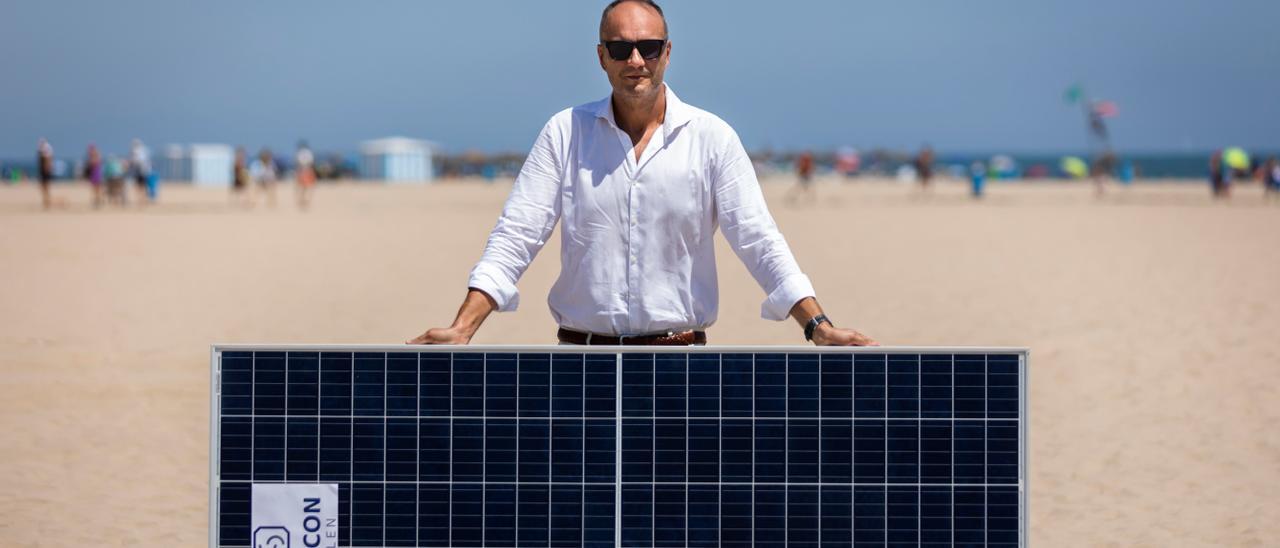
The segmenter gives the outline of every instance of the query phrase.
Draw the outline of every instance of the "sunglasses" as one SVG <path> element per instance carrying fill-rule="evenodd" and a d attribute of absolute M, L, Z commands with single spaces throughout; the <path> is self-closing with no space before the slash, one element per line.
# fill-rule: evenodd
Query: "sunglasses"
<path fill-rule="evenodd" d="M 631 57 L 633 49 L 638 49 L 642 58 L 646 60 L 654 60 L 660 57 L 667 41 L 658 39 L 651 39 L 649 40 L 640 40 L 635 42 L 627 41 L 607 41 L 603 43 L 608 52 L 610 58 L 616 61 L 625 61 Z"/>

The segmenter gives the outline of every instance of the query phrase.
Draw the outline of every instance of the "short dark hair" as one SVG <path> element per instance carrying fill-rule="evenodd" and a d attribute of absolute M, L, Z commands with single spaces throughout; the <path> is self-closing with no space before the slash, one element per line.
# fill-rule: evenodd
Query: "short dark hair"
<path fill-rule="evenodd" d="M 612 0 L 604 9 L 601 16 L 600 27 L 600 31 L 601 39 L 603 40 L 604 29 L 608 14 L 617 6 L 625 2 L 636 2 L 648 6 L 657 12 L 662 20 L 664 28 L 664 38 L 669 38 L 669 28 L 662 9 L 654 0 Z"/>

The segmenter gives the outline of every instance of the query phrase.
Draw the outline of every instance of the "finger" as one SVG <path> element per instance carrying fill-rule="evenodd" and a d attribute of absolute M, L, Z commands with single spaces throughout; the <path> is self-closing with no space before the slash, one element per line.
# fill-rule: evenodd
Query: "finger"
<path fill-rule="evenodd" d="M 429 336 L 428 333 L 424 333 L 405 342 L 405 344 L 417 345 L 428 344 L 432 344 L 432 341 Z"/>

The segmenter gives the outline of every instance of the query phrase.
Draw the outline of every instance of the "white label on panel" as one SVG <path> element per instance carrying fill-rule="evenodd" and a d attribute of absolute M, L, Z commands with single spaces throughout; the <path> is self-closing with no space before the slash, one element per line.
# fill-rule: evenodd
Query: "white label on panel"
<path fill-rule="evenodd" d="M 252 489 L 252 512 L 251 527 L 253 548 L 336 548 L 338 541 L 338 484 L 253 484 Z"/>

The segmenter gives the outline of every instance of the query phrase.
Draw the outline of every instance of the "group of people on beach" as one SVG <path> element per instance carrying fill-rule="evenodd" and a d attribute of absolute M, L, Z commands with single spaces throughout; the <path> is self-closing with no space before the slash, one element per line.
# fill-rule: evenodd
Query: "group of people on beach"
<path fill-rule="evenodd" d="M 128 156 L 123 158 L 113 154 L 104 154 L 94 143 L 88 146 L 80 175 L 89 183 L 92 195 L 92 204 L 95 209 L 104 205 L 127 206 L 131 201 L 141 205 L 153 203 L 157 200 L 159 179 L 152 166 L 150 149 L 139 139 L 134 138 L 131 143 Z M 250 208 L 256 203 L 255 193 L 263 195 L 269 207 L 274 207 L 276 200 L 276 186 L 283 172 L 269 149 L 264 147 L 251 161 L 243 147 L 237 147 L 232 174 L 232 202 Z M 294 176 L 298 185 L 297 198 L 299 207 L 304 210 L 309 207 L 316 179 L 314 155 L 305 141 L 300 141 L 294 156 Z M 51 209 L 55 204 L 50 187 L 57 174 L 56 160 L 52 144 L 46 138 L 39 138 L 37 146 L 37 174 L 44 209 Z M 135 181 L 135 190 L 129 193 L 126 182 L 130 180 Z"/>
<path fill-rule="evenodd" d="M 1255 161 L 1250 165 L 1229 164 L 1224 158 L 1224 150 L 1216 150 L 1209 156 L 1208 177 L 1212 196 L 1216 199 L 1228 198 L 1233 181 L 1247 181 L 1252 179 L 1261 183 L 1267 200 L 1280 201 L 1280 161 L 1274 154 L 1261 162 Z M 1105 187 L 1117 177 L 1126 185 L 1133 179 L 1135 168 L 1131 162 L 1121 163 L 1114 152 L 1109 149 L 1099 154 L 1095 160 L 1084 168 L 1092 181 L 1095 196 L 1101 198 Z M 786 202 L 791 205 L 806 197 L 811 201 L 816 200 L 812 186 L 814 170 L 814 155 L 807 150 L 795 157 L 794 166 L 798 182 L 786 195 Z M 936 160 L 932 148 L 926 145 L 908 163 L 911 175 L 919 184 L 922 192 L 927 195 L 931 190 Z M 988 167 L 982 161 L 974 161 L 968 170 L 970 176 L 971 194 L 974 198 L 981 198 Z"/>
<path fill-rule="evenodd" d="M 123 206 L 127 204 L 126 180 L 135 180 L 137 203 L 153 203 L 157 195 L 157 178 L 152 169 L 149 148 L 138 139 L 132 140 L 128 157 L 122 158 L 115 155 L 103 155 L 95 144 L 90 144 L 86 152 L 83 176 L 90 183 L 93 207 L 97 208 L 107 204 Z M 53 145 L 46 139 L 40 138 L 37 147 L 37 169 L 43 208 L 48 209 L 54 205 L 50 190 L 50 186 L 55 175 L 55 161 Z"/>
<path fill-rule="evenodd" d="M 244 147 L 237 147 L 233 167 L 231 192 L 233 203 L 251 208 L 256 202 L 255 194 L 261 194 L 270 208 L 276 205 L 276 187 L 283 171 L 275 160 L 274 156 L 269 148 L 263 147 L 251 161 Z M 297 198 L 299 208 L 304 210 L 309 207 L 316 180 L 315 162 L 314 155 L 305 141 L 300 141 L 294 155 L 294 176 L 297 183 Z"/>
<path fill-rule="evenodd" d="M 1280 161 L 1273 155 L 1263 162 L 1254 164 L 1254 169 L 1241 169 L 1232 167 L 1223 158 L 1224 154 L 1222 150 L 1215 150 L 1210 157 L 1209 164 L 1209 180 L 1212 196 L 1216 199 L 1230 198 L 1230 191 L 1233 180 L 1254 178 L 1263 185 L 1264 193 L 1270 201 L 1280 199 Z"/>

